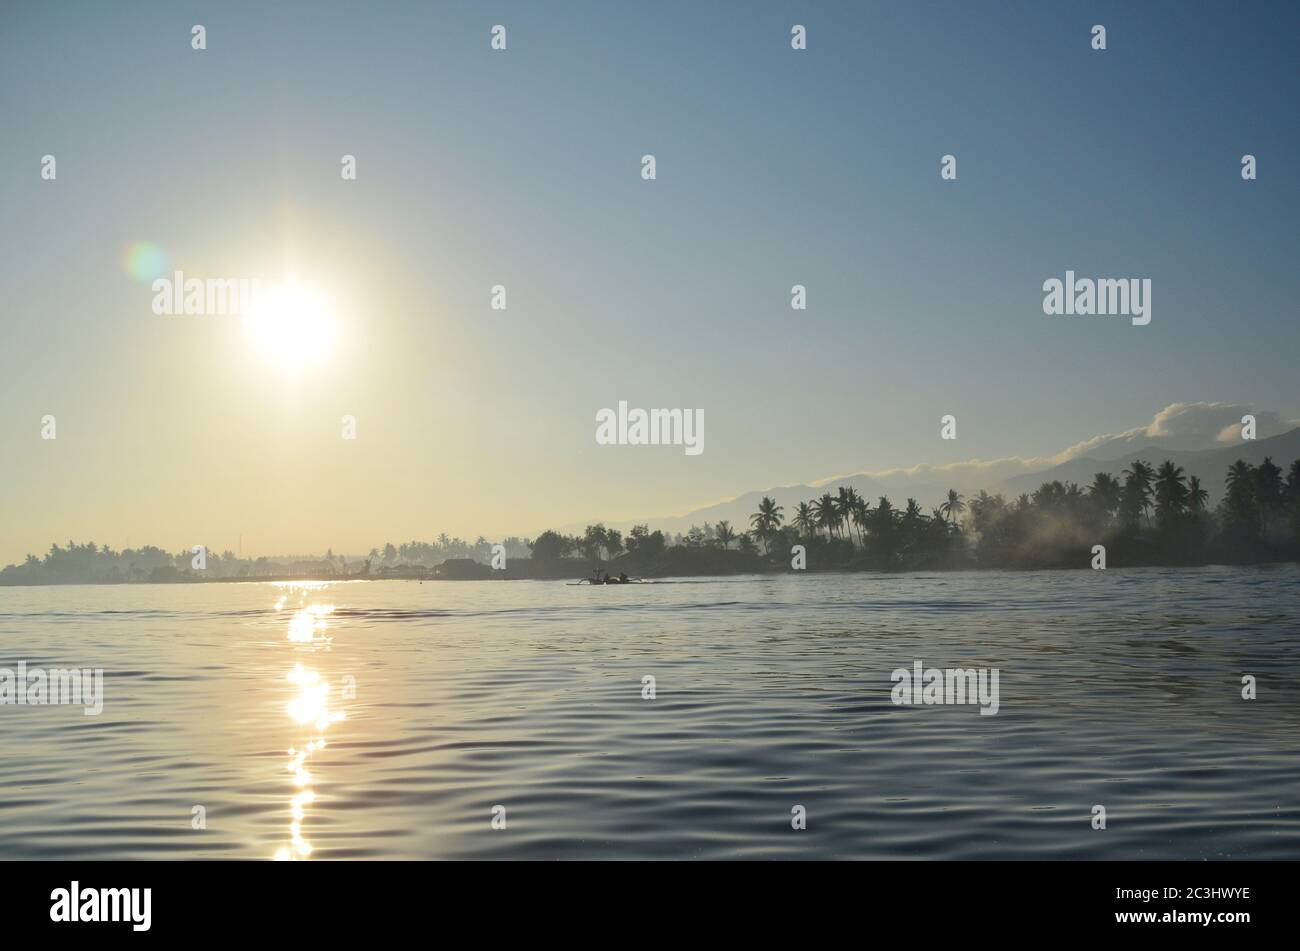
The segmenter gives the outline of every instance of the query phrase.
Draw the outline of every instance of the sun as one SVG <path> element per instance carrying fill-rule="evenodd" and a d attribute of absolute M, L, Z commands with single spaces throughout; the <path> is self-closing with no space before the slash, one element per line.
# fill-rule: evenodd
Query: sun
<path fill-rule="evenodd" d="M 264 358 L 287 374 L 296 374 L 321 364 L 333 351 L 337 343 L 338 323 L 331 302 L 319 288 L 292 280 L 260 290 L 244 319 L 244 327 L 254 347 Z"/>

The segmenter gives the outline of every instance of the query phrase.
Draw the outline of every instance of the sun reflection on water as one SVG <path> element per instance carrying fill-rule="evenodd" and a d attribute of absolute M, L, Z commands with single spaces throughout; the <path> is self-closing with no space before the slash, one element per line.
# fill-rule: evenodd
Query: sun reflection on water
<path fill-rule="evenodd" d="M 335 609 L 333 605 L 313 604 L 295 612 L 289 626 L 288 639 L 295 642 L 306 643 L 312 642 L 317 639 L 317 635 L 326 630 L 327 624 L 324 618 L 332 613 Z"/>
<path fill-rule="evenodd" d="M 289 801 L 290 808 L 289 845 L 280 847 L 273 856 L 277 860 L 306 859 L 312 854 L 312 846 L 303 836 L 303 825 L 307 808 L 317 800 L 312 785 L 313 779 L 308 767 L 314 754 L 326 747 L 325 733 L 331 725 L 346 718 L 344 711 L 331 706 L 331 686 L 316 670 L 297 661 L 286 677 L 296 691 L 286 705 L 286 711 L 296 726 L 307 728 L 308 736 L 302 746 L 289 747 L 287 768 L 296 791 Z M 308 582 L 290 585 L 291 591 L 277 600 L 276 610 L 282 610 L 289 595 L 298 592 L 300 607 L 290 620 L 288 639 L 308 651 L 328 649 L 330 638 L 319 635 L 327 626 L 324 618 L 334 612 L 334 606 L 320 603 L 305 604 L 308 594 L 326 585 Z"/>

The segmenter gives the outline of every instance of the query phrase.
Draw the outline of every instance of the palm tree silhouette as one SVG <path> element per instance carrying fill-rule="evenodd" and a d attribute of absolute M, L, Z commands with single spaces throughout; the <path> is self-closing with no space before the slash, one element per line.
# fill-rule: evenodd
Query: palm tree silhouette
<path fill-rule="evenodd" d="M 812 507 L 808 502 L 800 502 L 791 523 L 805 536 L 810 535 L 815 531 L 816 523 L 816 517 Z"/>
<path fill-rule="evenodd" d="M 828 492 L 814 502 L 812 506 L 818 525 L 827 529 L 828 538 L 833 537 L 833 530 L 836 526 L 838 519 L 835 500 Z"/>
<path fill-rule="evenodd" d="M 1118 480 L 1108 473 L 1100 472 L 1095 474 L 1094 481 L 1087 489 L 1088 497 L 1107 520 L 1114 515 L 1122 500 L 1122 489 Z"/>
<path fill-rule="evenodd" d="M 765 496 L 761 499 L 758 511 L 750 519 L 756 535 L 764 542 L 764 552 L 768 552 L 768 543 L 774 529 L 780 526 L 783 521 L 783 507 L 776 505 L 774 499 Z"/>
<path fill-rule="evenodd" d="M 1138 508 L 1143 515 L 1152 507 L 1150 502 L 1154 472 L 1149 464 L 1141 460 L 1134 460 L 1128 469 L 1123 470 L 1126 480 L 1126 489 L 1132 493 L 1132 499 L 1131 504 Z"/>
<path fill-rule="evenodd" d="M 851 487 L 840 486 L 838 490 L 838 495 L 835 501 L 837 519 L 846 526 L 846 534 L 851 526 L 853 511 L 858 497 L 856 491 Z"/>
<path fill-rule="evenodd" d="M 950 522 L 955 520 L 956 516 L 965 511 L 966 506 L 963 500 L 964 497 L 953 489 L 949 489 L 947 495 L 946 501 L 941 505 L 939 510 Z"/>
<path fill-rule="evenodd" d="M 1266 456 L 1262 463 L 1255 469 L 1255 493 L 1258 504 L 1264 517 L 1281 508 L 1284 494 L 1283 470 L 1273 462 L 1271 456 Z"/>
<path fill-rule="evenodd" d="M 905 510 L 900 520 L 901 526 L 905 540 L 908 545 L 914 545 L 918 539 L 921 527 L 924 521 L 924 515 L 921 508 L 915 499 L 908 497 Z"/>
<path fill-rule="evenodd" d="M 1172 461 L 1167 460 L 1159 466 L 1154 478 L 1157 518 L 1165 524 L 1182 512 L 1186 504 L 1187 488 L 1184 484 L 1183 468 L 1175 465 Z"/>
<path fill-rule="evenodd" d="M 858 496 L 853 507 L 852 522 L 858 529 L 860 543 L 865 550 L 866 542 L 865 532 L 868 528 L 871 515 L 870 510 L 870 504 L 863 496 Z"/>
<path fill-rule="evenodd" d="M 1254 466 L 1238 458 L 1228 469 L 1226 480 L 1226 493 L 1223 505 L 1225 512 L 1225 529 L 1238 540 L 1249 540 L 1258 535 L 1261 524 L 1258 511 L 1256 474 Z"/>
<path fill-rule="evenodd" d="M 728 521 L 723 520 L 718 522 L 715 531 L 716 540 L 721 543 L 724 550 L 728 549 L 731 541 L 735 540 L 736 534 Z"/>
<path fill-rule="evenodd" d="M 1241 498 L 1253 500 L 1255 488 L 1254 467 L 1243 460 L 1239 459 L 1228 468 L 1226 479 L 1226 486 L 1229 496 L 1237 496 Z"/>

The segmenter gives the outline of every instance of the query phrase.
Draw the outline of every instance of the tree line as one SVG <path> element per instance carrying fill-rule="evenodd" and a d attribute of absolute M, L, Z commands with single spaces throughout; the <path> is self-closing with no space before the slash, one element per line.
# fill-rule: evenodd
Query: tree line
<path fill-rule="evenodd" d="M 626 535 L 598 524 L 572 537 L 548 530 L 532 543 L 532 558 L 547 560 L 577 557 L 593 562 L 604 560 L 643 569 L 667 569 L 710 561 L 686 556 L 694 552 L 715 553 L 714 568 L 770 568 L 789 563 L 794 545 L 804 545 L 809 567 L 883 569 L 1082 567 L 1090 564 L 1093 545 L 1108 545 L 1109 564 L 1181 564 L 1291 560 L 1300 558 L 1300 459 L 1286 473 L 1268 457 L 1257 467 L 1239 459 L 1227 469 L 1225 498 L 1212 510 L 1202 482 L 1168 459 L 1158 466 L 1137 459 L 1118 476 L 1098 472 L 1088 486 L 1054 480 L 1014 499 L 982 491 L 969 499 L 951 488 L 941 504 L 926 513 L 913 497 L 898 506 L 884 495 L 872 503 L 851 486 L 841 486 L 787 510 L 765 495 L 742 530 L 723 520 L 671 536 L 639 524 Z"/>
<path fill-rule="evenodd" d="M 155 546 L 117 550 L 91 542 L 79 544 L 70 540 L 65 547 L 55 543 L 43 556 L 28 555 L 23 563 L 0 569 L 0 584 L 137 583 L 156 583 L 186 580 L 303 577 L 330 578 L 380 577 L 404 569 L 433 568 L 452 558 L 489 562 L 494 544 L 481 537 L 473 543 L 443 534 L 431 542 L 386 543 L 363 556 L 336 555 L 331 547 L 323 556 L 300 557 L 284 556 L 244 558 L 227 549 L 221 552 L 203 546 L 202 569 L 195 569 L 194 545 L 173 553 Z M 510 536 L 502 542 L 508 558 L 526 558 L 530 552 L 528 540 Z"/>
<path fill-rule="evenodd" d="M 1106 545 L 1109 565 L 1235 563 L 1300 559 L 1300 459 L 1285 472 L 1268 457 L 1257 467 L 1239 459 L 1227 469 L 1224 496 L 1212 510 L 1199 479 L 1168 460 L 1156 466 L 1137 459 L 1118 476 L 1098 472 L 1087 486 L 1054 480 L 1014 499 L 981 491 L 970 499 L 953 490 L 928 514 L 912 497 L 899 507 L 883 495 L 873 503 L 846 485 L 794 506 L 790 512 L 765 495 L 743 528 L 724 520 L 672 534 L 637 524 L 626 533 L 597 523 L 572 536 L 548 529 L 533 539 L 513 537 L 503 540 L 507 560 L 557 568 L 564 562 L 609 563 L 640 573 L 664 575 L 788 569 L 794 546 L 802 544 L 809 568 L 900 570 L 962 568 L 1087 567 L 1094 545 Z M 160 582 L 203 578 L 314 577 L 381 577 L 408 569 L 432 569 L 449 560 L 491 561 L 493 544 L 481 536 L 472 543 L 443 534 L 431 542 L 387 543 L 351 560 L 328 551 L 321 558 L 242 558 L 229 551 L 205 551 L 206 568 L 196 573 L 190 548 L 174 554 L 153 546 L 116 551 L 105 545 L 69 543 L 0 570 L 0 584 Z"/>

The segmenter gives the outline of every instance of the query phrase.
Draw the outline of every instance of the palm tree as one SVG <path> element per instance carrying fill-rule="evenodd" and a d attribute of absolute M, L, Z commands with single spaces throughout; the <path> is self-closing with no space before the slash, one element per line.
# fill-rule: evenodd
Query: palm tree
<path fill-rule="evenodd" d="M 925 518 L 921 508 L 914 498 L 908 497 L 906 508 L 900 519 L 900 526 L 902 530 L 905 545 L 910 548 L 915 547 L 919 539 Z"/>
<path fill-rule="evenodd" d="M 1230 535 L 1239 543 L 1257 537 L 1261 526 L 1256 498 L 1258 483 L 1254 467 L 1240 458 L 1228 468 L 1226 480 L 1226 493 L 1222 504 L 1225 516 L 1225 527 Z"/>
<path fill-rule="evenodd" d="M 768 542 L 773 530 L 781 525 L 783 521 L 783 507 L 777 505 L 772 498 L 764 496 L 761 500 L 758 511 L 751 518 L 751 523 L 757 536 L 764 542 L 765 553 L 767 552 Z"/>
<path fill-rule="evenodd" d="M 1253 493 L 1252 480 L 1253 466 L 1243 460 L 1239 459 L 1228 468 L 1226 479 L 1226 486 L 1230 491 L 1235 489 L 1239 491 L 1248 489 Z"/>
<path fill-rule="evenodd" d="M 949 489 L 947 495 L 946 501 L 941 505 L 939 510 L 945 517 L 950 522 L 954 521 L 957 516 L 966 509 L 964 497 L 953 489 Z"/>
<path fill-rule="evenodd" d="M 855 490 L 851 487 L 840 486 L 838 490 L 838 495 L 835 501 L 837 518 L 840 522 L 846 525 L 846 530 L 852 523 L 852 517 L 854 506 L 858 496 Z"/>
<path fill-rule="evenodd" d="M 1272 461 L 1271 457 L 1266 457 L 1255 471 L 1255 496 L 1263 517 L 1267 519 L 1270 514 L 1282 508 L 1284 492 L 1283 470 Z"/>
<path fill-rule="evenodd" d="M 1119 509 L 1122 498 L 1122 488 L 1119 481 L 1113 476 L 1103 471 L 1095 474 L 1093 483 L 1087 489 L 1088 497 L 1107 521 Z"/>
<path fill-rule="evenodd" d="M 1202 488 L 1198 477 L 1192 475 L 1188 481 L 1186 502 L 1188 510 L 1194 513 L 1199 513 L 1203 511 L 1208 500 L 1208 492 Z"/>
<path fill-rule="evenodd" d="M 715 537 L 725 550 L 729 548 L 729 544 L 736 538 L 736 534 L 728 521 L 723 520 L 718 522 L 715 532 Z"/>
<path fill-rule="evenodd" d="M 1167 459 L 1156 471 L 1154 484 L 1157 518 L 1161 523 L 1167 525 L 1176 517 L 1181 514 L 1185 506 L 1188 489 L 1184 484 L 1184 470 Z"/>
<path fill-rule="evenodd" d="M 871 519 L 871 533 L 876 556 L 887 564 L 892 562 L 897 552 L 897 534 L 898 512 L 887 497 L 881 496 Z"/>
<path fill-rule="evenodd" d="M 816 517 L 812 507 L 806 502 L 799 502 L 792 524 L 804 535 L 810 535 L 816 530 Z"/>
<path fill-rule="evenodd" d="M 870 503 L 863 497 L 859 496 L 856 500 L 852 515 L 852 522 L 858 529 L 860 542 L 865 550 L 866 540 L 865 532 L 869 526 L 870 512 Z"/>
<path fill-rule="evenodd" d="M 827 493 L 813 503 L 813 508 L 817 523 L 821 527 L 827 528 L 828 539 L 832 537 L 833 529 L 838 525 L 838 518 L 835 501 L 831 495 Z"/>
<path fill-rule="evenodd" d="M 1152 481 L 1154 477 L 1154 471 L 1149 464 L 1141 460 L 1134 460 L 1129 469 L 1122 470 L 1126 480 L 1125 490 L 1131 494 L 1130 506 L 1139 508 L 1141 513 L 1145 514 L 1151 506 Z"/>

